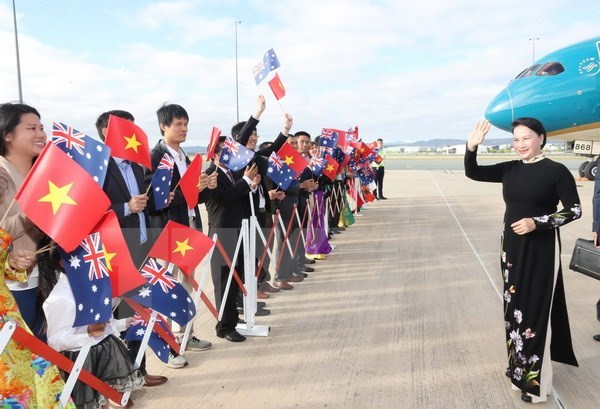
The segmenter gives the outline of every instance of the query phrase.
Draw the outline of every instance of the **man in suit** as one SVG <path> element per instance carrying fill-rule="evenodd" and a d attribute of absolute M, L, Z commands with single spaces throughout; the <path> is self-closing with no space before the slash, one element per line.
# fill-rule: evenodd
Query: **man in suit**
<path fill-rule="evenodd" d="M 151 152 L 152 170 L 146 170 L 146 183 L 150 184 L 154 172 L 165 153 L 171 156 L 175 163 L 171 185 L 176 187 L 191 162 L 180 146 L 186 141 L 188 128 L 189 117 L 187 112 L 182 106 L 175 104 L 166 104 L 157 109 L 157 115 L 160 131 L 163 137 L 154 147 Z M 202 225 L 199 210 L 197 206 L 193 209 L 188 208 L 187 203 L 180 189 L 176 189 L 175 192 L 171 192 L 172 198 L 170 204 L 161 210 L 155 208 L 151 190 L 148 206 L 149 210 L 151 228 L 159 232 L 163 229 L 169 220 L 194 228 L 201 231 Z M 189 339 L 185 348 L 189 350 L 206 350 L 211 348 L 212 344 L 208 341 L 199 339 L 192 335 Z M 175 266 L 174 274 L 188 292 L 193 291 L 183 273 Z M 177 367 L 188 364 L 183 356 L 177 356 L 170 359 L 168 366 Z M 201 181 L 201 190 L 206 187 L 214 188 L 216 179 L 209 180 L 207 174 L 202 174 Z M 173 321 L 172 328 L 174 333 L 182 333 L 183 329 Z"/>
<path fill-rule="evenodd" d="M 268 158 L 272 152 L 279 150 L 287 140 L 287 136 L 292 124 L 292 117 L 286 114 L 283 129 L 274 142 L 261 149 L 257 149 L 258 135 L 257 127 L 260 118 L 266 107 L 266 102 L 263 95 L 259 95 L 257 102 L 257 109 L 255 114 L 251 115 L 249 119 L 238 123 L 231 128 L 232 136 L 238 142 L 251 150 L 255 151 L 254 161 L 257 165 L 261 180 L 259 187 L 252 195 L 255 214 L 259 225 L 263 229 L 263 234 L 267 237 L 273 220 L 267 220 L 267 215 L 272 215 L 274 211 L 274 200 L 283 200 L 285 193 L 277 189 L 267 178 Z M 258 298 L 268 298 L 267 292 L 277 292 L 281 289 L 269 285 L 270 276 L 268 272 L 268 268 L 270 261 L 267 255 L 259 279 L 259 290 L 257 294 Z M 257 239 L 256 244 L 256 255 L 257 261 L 262 254 L 264 247 L 261 240 Z M 257 316 L 263 311 L 259 310 Z"/>
<path fill-rule="evenodd" d="M 139 164 L 110 156 L 103 188 L 111 203 L 111 208 L 115 213 L 134 264 L 139 268 L 143 262 L 150 248 L 150 241 L 148 235 L 149 220 L 145 210 L 148 198 L 145 194 L 145 187 L 143 169 Z M 100 138 L 104 142 L 106 135 L 109 117 L 113 115 L 134 122 L 134 117 L 129 112 L 120 110 L 112 110 L 101 114 L 95 124 Z M 156 386 L 167 382 L 167 377 L 147 374 L 144 356 L 139 369 L 144 376 L 146 386 Z M 125 303 L 120 303 L 115 314 L 120 318 L 133 315 L 133 310 Z M 128 345 L 131 358 L 134 362 L 142 341 L 129 341 Z"/>
<path fill-rule="evenodd" d="M 227 256 L 236 267 L 236 271 L 242 278 L 244 273 L 243 258 L 243 252 L 239 251 L 237 260 L 233 258 L 243 218 L 248 218 L 247 198 L 250 191 L 256 189 L 260 182 L 256 164 L 248 165 L 241 177 L 220 164 L 219 157 L 225 138 L 221 138 L 215 149 L 215 157 L 212 165 L 206 172 L 217 177 L 217 186 L 207 197 L 205 203 L 208 214 L 209 236 L 216 234 Z M 217 336 L 232 342 L 243 342 L 246 338 L 235 330 L 239 319 L 236 303 L 240 289 L 236 281 L 232 280 L 228 293 L 225 292 L 230 269 L 221 253 L 216 250 L 211 260 L 211 271 L 217 308 L 220 309 L 223 302 L 225 303 L 222 318 L 215 327 Z"/>

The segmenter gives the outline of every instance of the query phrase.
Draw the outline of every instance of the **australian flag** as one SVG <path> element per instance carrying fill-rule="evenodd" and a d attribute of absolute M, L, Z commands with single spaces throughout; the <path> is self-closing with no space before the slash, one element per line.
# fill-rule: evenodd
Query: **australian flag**
<path fill-rule="evenodd" d="M 323 128 L 319 137 L 319 145 L 324 153 L 328 153 L 331 155 L 333 152 L 333 150 L 336 146 L 339 138 L 339 134 L 331 129 L 327 129 Z"/>
<path fill-rule="evenodd" d="M 112 291 L 105 254 L 99 233 L 93 233 L 85 238 L 75 250 L 69 253 L 59 248 L 59 253 L 73 293 L 76 305 L 76 316 L 73 326 L 82 326 L 97 323 L 108 322 L 112 315 L 112 307 L 111 303 Z"/>
<path fill-rule="evenodd" d="M 170 348 L 167 342 L 162 338 L 153 330 L 149 339 L 148 344 L 158 358 L 166 364 L 168 361 Z M 147 329 L 148 323 L 137 314 L 135 314 L 131 325 L 127 330 L 125 337 L 126 341 L 136 340 L 141 341 Z M 155 323 L 161 326 L 166 331 L 170 333 L 170 330 L 159 315 Z"/>
<path fill-rule="evenodd" d="M 250 163 L 254 155 L 254 151 L 248 149 L 237 142 L 231 137 L 227 137 L 222 148 L 219 162 L 234 172 L 244 168 Z"/>
<path fill-rule="evenodd" d="M 103 186 L 110 155 L 110 148 L 103 143 L 94 139 L 75 129 L 62 123 L 54 122 L 53 125 L 52 139 L 51 141 L 68 155 L 86 171 L 101 187 Z"/>
<path fill-rule="evenodd" d="M 264 55 L 262 61 L 258 64 L 252 69 L 256 84 L 258 85 L 266 77 L 268 73 L 280 67 L 280 64 L 276 55 L 273 49 L 269 49 Z"/>
<path fill-rule="evenodd" d="M 276 152 L 272 152 L 268 160 L 267 176 L 283 190 L 287 189 L 295 178 L 297 173 L 289 167 Z"/>
<path fill-rule="evenodd" d="M 309 162 L 309 166 L 312 171 L 313 175 L 318 177 L 322 174 L 324 165 L 324 161 L 323 157 L 312 157 Z"/>
<path fill-rule="evenodd" d="M 183 326 L 193 319 L 196 313 L 195 307 L 190 296 L 184 288 L 171 274 L 166 267 L 163 267 L 155 258 L 149 257 L 140 272 L 144 278 L 148 281 L 147 285 L 140 286 L 139 288 L 128 293 L 128 297 L 151 309 L 155 310 Z"/>
<path fill-rule="evenodd" d="M 160 161 L 152 178 L 151 183 L 156 210 L 160 210 L 166 207 L 168 203 L 169 196 L 172 178 L 173 177 L 174 161 L 173 157 L 169 154 L 165 153 Z"/>
<path fill-rule="evenodd" d="M 363 185 L 368 185 L 374 182 L 373 171 L 369 168 L 371 167 L 363 167 L 357 171 L 357 175 L 358 175 Z"/>

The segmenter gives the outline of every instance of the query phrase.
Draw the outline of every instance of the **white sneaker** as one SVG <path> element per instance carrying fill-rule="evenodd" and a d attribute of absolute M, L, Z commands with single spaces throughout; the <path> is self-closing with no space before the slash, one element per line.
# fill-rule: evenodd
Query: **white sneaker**
<path fill-rule="evenodd" d="M 169 354 L 169 359 L 166 365 L 166 366 L 171 368 L 178 369 L 182 368 L 188 365 L 188 363 L 184 356 L 181 355 L 175 356 L 173 354 Z"/>
<path fill-rule="evenodd" d="M 185 350 L 191 350 L 202 351 L 210 349 L 212 345 L 212 343 L 208 341 L 202 340 L 199 339 L 194 336 L 193 336 L 188 339 Z"/>

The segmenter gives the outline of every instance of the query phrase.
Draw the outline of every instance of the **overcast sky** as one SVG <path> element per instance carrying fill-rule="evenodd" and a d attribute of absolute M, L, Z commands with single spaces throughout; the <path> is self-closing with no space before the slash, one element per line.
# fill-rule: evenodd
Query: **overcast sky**
<path fill-rule="evenodd" d="M 600 0 L 486 0 L 370 0 L 209 0 L 183 1 L 61 0 L 44 1 L 16 0 L 23 96 L 23 100 L 40 111 L 44 125 L 50 130 L 53 121 L 60 121 L 96 137 L 94 121 L 101 112 L 111 109 L 129 110 L 154 144 L 159 137 L 155 111 L 165 102 L 178 103 L 187 109 L 190 119 L 187 145 L 206 145 L 213 125 L 228 134 L 236 119 L 236 21 L 242 21 L 237 26 L 238 75 L 240 120 L 244 120 L 256 110 L 256 96 L 262 93 L 267 97 L 267 109 L 258 128 L 262 141 L 274 139 L 283 124 L 283 108 L 294 117 L 294 131 L 305 130 L 316 136 L 322 127 L 346 129 L 357 124 L 363 139 L 414 141 L 437 138 L 465 138 L 476 121 L 481 118 L 490 100 L 519 72 L 532 63 L 534 37 L 536 59 L 560 47 L 599 35 Z M 0 103 L 19 100 L 11 0 L 0 0 Z M 287 91 L 279 106 L 265 80 L 257 89 L 251 70 L 269 48 L 274 48 L 281 64 L 278 73 Z M 490 138 L 509 136 L 504 131 L 492 130 Z"/>

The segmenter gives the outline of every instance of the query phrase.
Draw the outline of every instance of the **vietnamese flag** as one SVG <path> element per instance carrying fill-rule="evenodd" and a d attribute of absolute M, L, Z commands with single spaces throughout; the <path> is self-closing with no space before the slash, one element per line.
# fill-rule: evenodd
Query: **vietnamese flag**
<path fill-rule="evenodd" d="M 85 170 L 53 143 L 48 143 L 39 156 L 15 196 L 16 200 L 25 214 L 29 217 L 34 224 L 54 240 L 67 252 L 73 251 L 90 232 L 108 209 L 110 202 L 103 190 Z"/>
<path fill-rule="evenodd" d="M 268 83 L 276 99 L 279 100 L 283 97 L 285 96 L 286 92 L 284 87 L 277 73 L 276 73 L 274 77 Z"/>
<path fill-rule="evenodd" d="M 298 174 L 302 172 L 309 164 L 307 160 L 295 149 L 286 141 L 277 153 L 278 155 L 285 164 L 295 172 Z"/>
<path fill-rule="evenodd" d="M 213 126 L 211 133 L 209 144 L 207 148 L 207 160 L 211 160 L 215 155 L 215 149 L 219 140 L 219 139 L 221 132 L 218 128 L 214 127 Z"/>
<path fill-rule="evenodd" d="M 113 210 L 106 212 L 104 216 L 94 229 L 93 232 L 99 232 L 101 241 L 103 245 L 104 258 L 108 269 L 112 288 L 112 297 L 117 297 L 138 287 L 147 283 L 146 279 L 139 273 L 138 268 L 134 264 L 115 213 Z"/>
<path fill-rule="evenodd" d="M 214 244 L 212 240 L 201 232 L 193 228 L 171 221 L 169 221 L 166 225 L 155 243 L 149 253 L 149 257 L 153 257 L 170 262 L 176 265 L 187 275 L 193 274 L 195 268 L 207 254 Z"/>
<path fill-rule="evenodd" d="M 358 148 L 358 152 L 359 152 L 361 157 L 366 158 L 370 155 L 374 154 L 373 150 L 366 144 L 365 143 L 361 141 L 362 142 L 359 142 L 361 146 Z"/>
<path fill-rule="evenodd" d="M 326 175 L 332 182 L 335 179 L 339 165 L 339 163 L 329 155 L 326 155 L 324 159 L 325 159 L 326 163 L 324 166 L 323 170 L 323 174 Z"/>
<path fill-rule="evenodd" d="M 200 182 L 202 163 L 202 158 L 198 153 L 194 158 L 181 178 L 179 184 L 181 190 L 189 208 L 192 209 L 198 205 L 200 189 Z"/>
<path fill-rule="evenodd" d="M 133 122 L 110 114 L 107 130 L 105 144 L 111 148 L 111 156 L 116 157 L 138 163 L 149 169 L 152 167 L 151 162 L 148 138 L 145 132 Z"/>

